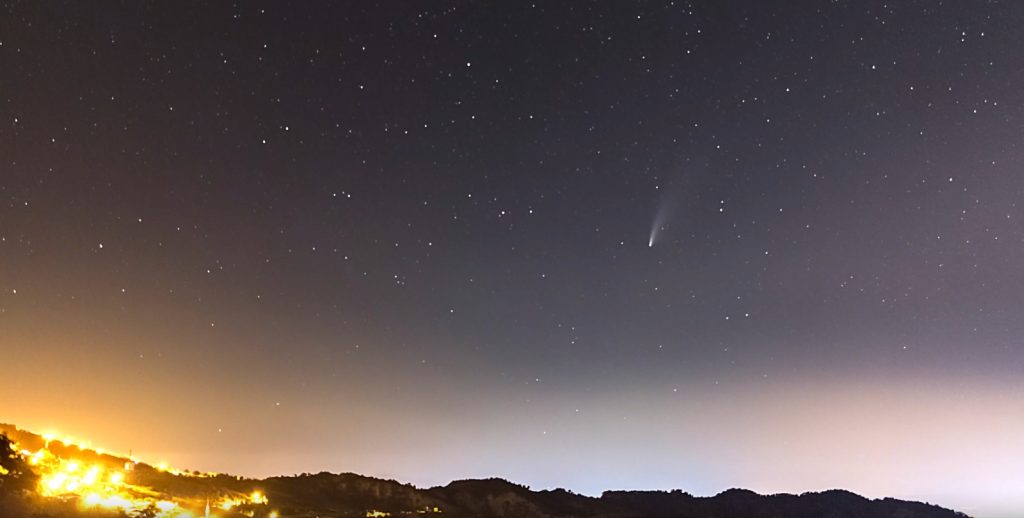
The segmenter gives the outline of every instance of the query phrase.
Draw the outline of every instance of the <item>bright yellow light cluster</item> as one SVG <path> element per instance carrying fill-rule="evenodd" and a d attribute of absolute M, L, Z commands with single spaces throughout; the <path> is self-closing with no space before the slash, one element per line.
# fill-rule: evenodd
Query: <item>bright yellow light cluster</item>
<path fill-rule="evenodd" d="M 160 462 L 154 467 L 159 471 L 168 473 L 177 476 L 195 478 L 211 478 L 219 476 L 221 473 L 213 472 L 207 472 L 203 473 L 193 472 L 186 470 L 179 470 L 170 466 L 165 462 Z"/>
<path fill-rule="evenodd" d="M 218 505 L 222 510 L 229 510 L 240 505 L 244 503 L 242 499 L 236 498 L 224 497 Z"/>
<path fill-rule="evenodd" d="M 86 466 L 78 460 L 57 458 L 47 451 L 41 450 L 28 458 L 37 460 L 33 463 L 40 475 L 38 491 L 42 495 L 48 497 L 72 498 L 77 497 L 80 505 L 86 508 L 96 507 L 127 512 L 136 512 L 155 506 L 163 517 L 177 516 L 182 513 L 174 513 L 178 506 L 171 501 L 157 501 L 147 497 L 137 497 L 125 483 L 125 473 L 117 469 L 108 469 L 101 465 Z"/>
<path fill-rule="evenodd" d="M 85 468 L 78 461 L 53 458 L 51 462 L 45 462 L 45 455 L 34 464 L 39 467 L 40 475 L 39 485 L 41 493 L 45 496 L 56 496 L 69 493 L 81 493 L 104 492 L 109 490 L 111 486 L 117 486 L 102 476 L 104 470 L 102 466 L 96 465 Z M 31 458 L 36 458 L 34 454 Z"/>
<path fill-rule="evenodd" d="M 254 505 L 267 505 L 269 501 L 268 497 L 260 491 L 256 490 L 249 495 L 247 499 L 236 497 L 223 497 L 218 504 L 218 507 L 224 510 L 231 510 L 231 509 L 247 503 Z"/>
<path fill-rule="evenodd" d="M 128 481 L 135 466 L 134 460 L 123 466 L 113 466 L 77 458 L 59 457 L 50 450 L 50 442 L 58 440 L 55 435 L 48 434 L 46 446 L 34 452 L 17 448 L 39 477 L 37 492 L 42 496 L 77 502 L 83 509 L 100 508 L 124 512 L 130 516 L 137 516 L 154 509 L 158 518 L 190 518 L 195 515 L 186 508 L 200 509 L 204 502 L 183 500 L 177 501 L 167 498 L 151 488 L 132 485 Z M 249 495 L 225 499 L 219 506 L 225 510 L 244 504 L 267 505 L 269 500 L 261 491 L 255 491 Z M 159 468 L 167 473 L 183 476 L 193 476 L 186 472 L 176 470 L 162 463 Z M 87 459 L 95 458 L 91 455 L 83 455 Z M 207 514 L 200 510 L 199 517 Z"/>
<path fill-rule="evenodd" d="M 55 441 L 63 443 L 64 445 L 76 447 L 80 449 L 93 449 L 90 441 L 81 441 L 71 437 L 60 435 L 54 432 L 48 432 L 41 435 L 47 443 Z M 96 450 L 97 452 L 102 454 L 103 450 Z"/>
<path fill-rule="evenodd" d="M 234 496 L 226 496 L 220 499 L 216 506 L 222 510 L 229 511 L 237 507 L 247 505 L 254 505 L 264 506 L 269 504 L 269 500 L 267 496 L 259 490 L 255 490 L 246 497 Z M 267 516 L 270 518 L 277 518 L 279 512 L 275 511 L 271 511 Z M 249 516 L 253 516 L 253 510 L 250 506 L 243 514 L 247 514 Z"/>

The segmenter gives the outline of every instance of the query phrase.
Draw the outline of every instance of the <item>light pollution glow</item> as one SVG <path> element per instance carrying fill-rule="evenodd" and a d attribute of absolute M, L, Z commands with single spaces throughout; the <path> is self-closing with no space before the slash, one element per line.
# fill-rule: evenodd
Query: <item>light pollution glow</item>
<path fill-rule="evenodd" d="M 393 412 L 362 409 L 348 416 L 362 422 L 375 422 L 376 427 L 345 427 L 342 420 L 324 419 L 318 423 L 332 433 L 314 433 L 297 442 L 282 435 L 238 432 L 211 454 L 209 438 L 189 433 L 190 423 L 180 420 L 144 424 L 133 432 L 134 443 L 155 456 L 174 459 L 175 463 L 252 476 L 260 476 L 332 470 L 391 476 L 423 486 L 443 484 L 453 479 L 499 474 L 537 488 L 566 487 L 594 495 L 607 488 L 681 488 L 696 494 L 714 494 L 728 487 L 747 487 L 763 493 L 790 492 L 844 488 L 872 497 L 890 496 L 938 503 L 983 516 L 1012 516 L 1004 513 L 1024 507 L 1024 469 L 1015 459 L 1024 458 L 1024 403 L 1024 387 L 963 382 L 956 388 L 923 382 L 886 380 L 840 384 L 777 383 L 769 381 L 762 386 L 676 389 L 691 394 L 682 403 L 637 396 L 636 390 L 572 399 L 583 407 L 573 422 L 541 429 L 520 426 L 513 401 L 505 411 L 474 407 L 469 413 L 480 425 L 472 430 L 440 423 L 412 434 L 400 432 Z M 67 420 L 68 427 L 99 438 L 125 437 L 124 431 L 109 427 L 109 419 Z M 53 422 L 51 417 L 22 407 L 13 415 L 26 423 Z M 446 459 L 430 452 L 457 445 L 465 453 L 457 459 Z M 538 412 L 544 421 L 563 411 L 557 401 Z M 85 466 L 75 470 L 64 464 L 53 473 L 90 473 Z M 82 488 L 107 477 L 98 473 L 93 479 L 77 479 Z M 115 495 L 100 494 L 102 499 L 86 495 L 88 501 L 114 502 Z M 49 477 L 46 482 L 67 490 L 70 482 Z M 611 452 L 602 446 L 614 440 L 626 445 Z M 258 430 L 257 422 L 238 422 L 236 426 Z M 160 452 L 159 445 L 173 444 L 172 436 L 182 442 Z M 263 447 L 269 454 L 255 457 L 250 452 Z M 544 441 L 537 445 L 534 433 L 544 433 Z"/>

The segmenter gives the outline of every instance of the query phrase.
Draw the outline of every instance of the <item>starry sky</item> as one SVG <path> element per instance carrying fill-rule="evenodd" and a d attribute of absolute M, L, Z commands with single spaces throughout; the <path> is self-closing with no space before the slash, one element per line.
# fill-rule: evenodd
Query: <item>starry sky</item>
<path fill-rule="evenodd" d="M 738 485 L 766 493 L 845 488 L 867 495 L 931 501 L 982 517 L 1008 516 L 1024 507 L 1024 191 L 1024 6 L 1014 2 L 608 2 L 555 2 L 4 3 L 0 11 L 0 348 L 5 367 L 0 421 L 89 438 L 99 446 L 189 468 L 253 475 L 351 471 L 429 486 L 460 478 L 500 476 L 538 488 L 565 487 L 592 495 L 609 488 L 676 488 L 707 495 Z"/>

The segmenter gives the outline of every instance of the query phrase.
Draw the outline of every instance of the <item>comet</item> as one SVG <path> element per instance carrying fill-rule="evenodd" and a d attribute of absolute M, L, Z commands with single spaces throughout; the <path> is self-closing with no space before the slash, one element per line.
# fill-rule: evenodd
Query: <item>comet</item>
<path fill-rule="evenodd" d="M 653 247 L 661 232 L 664 228 L 673 211 L 675 204 L 673 199 L 663 199 L 658 208 L 654 217 L 650 231 L 648 244 L 649 248 Z"/>
<path fill-rule="evenodd" d="M 682 196 L 685 194 L 687 178 L 680 175 L 661 189 L 657 207 L 653 218 L 649 235 L 648 247 L 652 249 L 660 237 L 660 234 L 671 226 L 670 223 Z"/>

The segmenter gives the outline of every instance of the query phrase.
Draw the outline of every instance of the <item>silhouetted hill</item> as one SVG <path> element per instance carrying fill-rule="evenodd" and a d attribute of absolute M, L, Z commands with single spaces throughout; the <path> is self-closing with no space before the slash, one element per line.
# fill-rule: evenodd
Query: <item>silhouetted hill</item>
<path fill-rule="evenodd" d="M 665 492 L 657 491 L 606 491 L 601 498 L 632 510 L 645 517 L 706 518 L 874 518 L 882 517 L 903 518 L 964 518 L 964 514 L 928 504 L 890 499 L 872 500 L 844 490 L 832 490 L 821 492 L 810 492 L 799 495 L 785 494 L 763 495 L 744 489 L 730 489 L 712 497 L 696 497 L 680 491 Z"/>
<path fill-rule="evenodd" d="M 43 448 L 57 458 L 75 459 L 85 465 L 101 465 L 116 470 L 131 464 L 129 485 L 155 500 L 175 501 L 178 509 L 191 510 L 195 516 L 202 516 L 202 503 L 235 500 L 242 502 L 226 509 L 215 508 L 217 517 L 230 518 L 245 516 L 264 518 L 277 511 L 279 517 L 364 517 L 372 515 L 427 515 L 436 513 L 453 518 L 904 518 L 964 518 L 963 514 L 929 504 L 888 499 L 871 500 L 847 491 L 833 490 L 818 493 L 761 495 L 745 489 L 730 489 L 711 497 L 696 497 L 682 491 L 607 491 L 599 497 L 589 497 L 561 489 L 537 491 L 499 478 L 454 481 L 445 486 L 421 489 L 408 484 L 349 473 L 322 473 L 254 479 L 221 474 L 204 474 L 159 469 L 130 459 L 52 441 L 9 425 L 0 424 L 0 432 L 6 433 L 22 449 L 31 453 Z M 115 516 L 76 506 L 74 495 L 51 499 L 27 493 L 18 498 L 0 491 L 0 514 L 3 518 L 27 516 L 42 518 L 96 516 Z M 251 504 L 247 500 L 255 489 L 267 496 L 269 503 Z"/>

